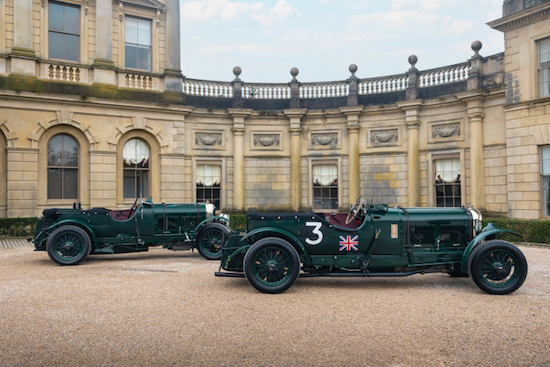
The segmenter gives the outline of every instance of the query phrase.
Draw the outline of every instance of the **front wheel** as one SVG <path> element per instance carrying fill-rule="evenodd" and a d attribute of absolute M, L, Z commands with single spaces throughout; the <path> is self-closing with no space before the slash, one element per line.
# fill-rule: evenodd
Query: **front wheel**
<path fill-rule="evenodd" d="M 219 260 L 222 256 L 222 246 L 228 241 L 230 231 L 227 227 L 219 223 L 212 223 L 205 226 L 199 233 L 197 237 L 196 245 L 199 252 L 203 257 L 209 260 Z"/>
<path fill-rule="evenodd" d="M 52 260 L 60 265 L 74 265 L 79 263 L 85 259 L 89 254 L 91 250 L 91 243 L 90 238 L 84 230 L 76 226 L 67 225 L 58 228 L 52 232 L 48 238 L 46 245 L 48 255 Z"/>
<path fill-rule="evenodd" d="M 245 276 L 251 285 L 258 290 L 264 293 L 274 294 L 284 292 L 294 284 L 298 277 L 300 269 L 300 263 L 299 256 L 295 248 L 286 241 L 279 238 L 272 237 L 262 239 L 253 244 L 246 253 L 243 261 Z"/>
<path fill-rule="evenodd" d="M 500 240 L 491 240 L 477 246 L 472 252 L 468 261 L 468 272 L 475 283 L 479 288 L 488 293 L 495 294 L 508 294 L 513 292 L 519 288 L 525 281 L 528 271 L 527 262 L 523 254 L 517 247 L 506 241 Z"/>

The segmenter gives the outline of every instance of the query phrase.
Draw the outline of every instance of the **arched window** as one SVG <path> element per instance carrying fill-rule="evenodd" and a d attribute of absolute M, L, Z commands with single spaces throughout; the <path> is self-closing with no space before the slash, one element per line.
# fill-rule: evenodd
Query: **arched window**
<path fill-rule="evenodd" d="M 133 138 L 124 145 L 123 152 L 123 198 L 147 198 L 149 195 L 149 161 L 150 153 L 148 145 L 143 139 Z"/>
<path fill-rule="evenodd" d="M 51 138 L 48 143 L 48 199 L 78 199 L 78 177 L 79 155 L 79 149 L 77 141 L 72 137 L 66 134 L 58 134 Z"/>

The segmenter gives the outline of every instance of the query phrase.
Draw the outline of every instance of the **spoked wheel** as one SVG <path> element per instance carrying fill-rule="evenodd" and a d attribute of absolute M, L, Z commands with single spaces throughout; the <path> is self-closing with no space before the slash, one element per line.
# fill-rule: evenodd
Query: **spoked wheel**
<path fill-rule="evenodd" d="M 500 240 L 491 240 L 479 245 L 473 250 L 468 261 L 468 271 L 472 279 L 479 288 L 491 294 L 508 294 L 514 292 L 522 285 L 526 278 L 528 269 L 526 260 L 523 254 L 517 247 L 506 241 Z"/>
<path fill-rule="evenodd" d="M 283 292 L 292 286 L 298 278 L 300 267 L 300 262 L 298 254 L 294 247 L 286 241 L 279 238 L 272 237 L 259 240 L 248 250 L 244 258 L 244 270 L 246 278 L 253 287 L 262 292 L 274 294 Z"/>
<path fill-rule="evenodd" d="M 53 231 L 48 238 L 46 246 L 48 255 L 52 260 L 60 265 L 74 265 L 79 263 L 85 259 L 89 255 L 91 248 L 91 242 L 87 233 L 82 229 L 76 226 L 62 226 Z"/>
<path fill-rule="evenodd" d="M 212 223 L 207 225 L 202 229 L 197 237 L 197 248 L 200 254 L 205 258 L 209 260 L 219 260 L 222 256 L 222 246 L 228 241 L 230 230 L 225 226 L 219 223 Z"/>

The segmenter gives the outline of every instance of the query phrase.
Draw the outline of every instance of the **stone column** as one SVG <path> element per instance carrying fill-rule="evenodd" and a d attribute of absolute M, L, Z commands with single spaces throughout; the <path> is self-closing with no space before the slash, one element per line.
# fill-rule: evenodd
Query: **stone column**
<path fill-rule="evenodd" d="M 166 69 L 164 74 L 165 90 L 169 92 L 177 92 L 181 93 L 183 90 L 183 77 L 181 69 L 181 59 L 180 52 L 181 48 L 180 35 L 180 0 L 166 0 L 166 57 Z"/>
<path fill-rule="evenodd" d="M 13 27 L 14 35 L 14 43 L 10 54 L 11 58 L 11 73 L 36 76 L 36 59 L 33 47 L 33 16 L 32 12 L 33 2 L 32 0 L 18 0 L 13 2 L 14 10 L 14 23 Z"/>
<path fill-rule="evenodd" d="M 353 204 L 360 196 L 360 182 L 359 147 L 359 132 L 360 128 L 359 123 L 359 116 L 363 110 L 363 106 L 354 106 L 350 107 L 343 107 L 339 109 L 347 116 L 348 144 L 349 175 L 348 182 L 349 180 L 349 192 L 348 203 Z"/>
<path fill-rule="evenodd" d="M 358 93 L 358 86 L 359 80 L 355 74 L 358 68 L 356 64 L 352 64 L 349 66 L 349 70 L 352 74 L 348 80 L 349 89 L 349 93 L 347 99 L 347 106 L 356 106 L 359 104 Z"/>
<path fill-rule="evenodd" d="M 296 77 L 299 73 L 299 72 L 298 68 L 293 67 L 290 72 L 293 78 L 289 84 L 291 89 L 290 105 L 290 109 L 299 109 L 300 107 L 300 101 L 299 88 L 300 84 Z"/>
<path fill-rule="evenodd" d="M 291 149 L 291 174 L 290 181 L 291 193 L 291 209 L 297 212 L 300 208 L 301 200 L 301 135 L 302 131 L 301 124 L 301 118 L 307 111 L 307 109 L 293 109 L 289 110 L 284 110 L 284 112 L 290 120 L 290 125 L 289 130 L 291 137 L 290 147 Z"/>
<path fill-rule="evenodd" d="M 233 117 L 233 126 L 232 130 L 233 134 L 233 157 L 234 161 L 233 168 L 233 206 L 236 211 L 244 211 L 244 146 L 245 118 L 253 111 L 249 109 L 228 109 L 229 114 Z"/>
<path fill-rule="evenodd" d="M 95 25 L 96 29 L 95 34 L 95 58 L 93 66 L 94 66 L 94 83 L 106 84 L 113 85 L 117 85 L 115 67 L 112 57 L 112 4 L 113 4 L 112 0 L 96 0 L 96 9 Z"/>
<path fill-rule="evenodd" d="M 420 178 L 419 155 L 419 130 L 420 124 L 419 115 L 423 100 L 412 100 L 414 101 L 398 102 L 398 106 L 405 111 L 405 124 L 407 128 L 408 137 L 407 141 L 408 153 L 408 198 L 409 196 L 408 206 L 412 207 L 416 207 L 420 205 Z"/>
<path fill-rule="evenodd" d="M 470 181 L 471 203 L 476 209 L 485 210 L 485 191 L 484 168 L 483 145 L 483 121 L 484 115 L 483 100 L 483 96 L 476 91 L 476 92 L 459 95 L 467 104 L 467 117 L 469 121 L 470 129 Z"/>

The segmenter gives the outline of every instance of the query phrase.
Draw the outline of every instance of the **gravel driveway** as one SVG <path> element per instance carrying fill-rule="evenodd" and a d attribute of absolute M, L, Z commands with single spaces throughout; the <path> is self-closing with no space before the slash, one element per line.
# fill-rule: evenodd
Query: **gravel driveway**
<path fill-rule="evenodd" d="M 510 296 L 496 296 L 482 293 L 469 278 L 452 278 L 443 274 L 416 275 L 404 278 L 302 278 L 288 291 L 279 295 L 267 295 L 256 292 L 245 279 L 213 277 L 219 263 L 204 260 L 199 254 L 188 251 L 176 253 L 158 248 L 145 253 L 100 256 L 92 255 L 81 265 L 69 267 L 56 266 L 44 252 L 33 252 L 32 247 L 0 249 L 0 366 L 103 366 L 390 366 L 550 366 L 550 248 L 521 247 L 529 262 L 529 274 L 524 286 Z"/>

